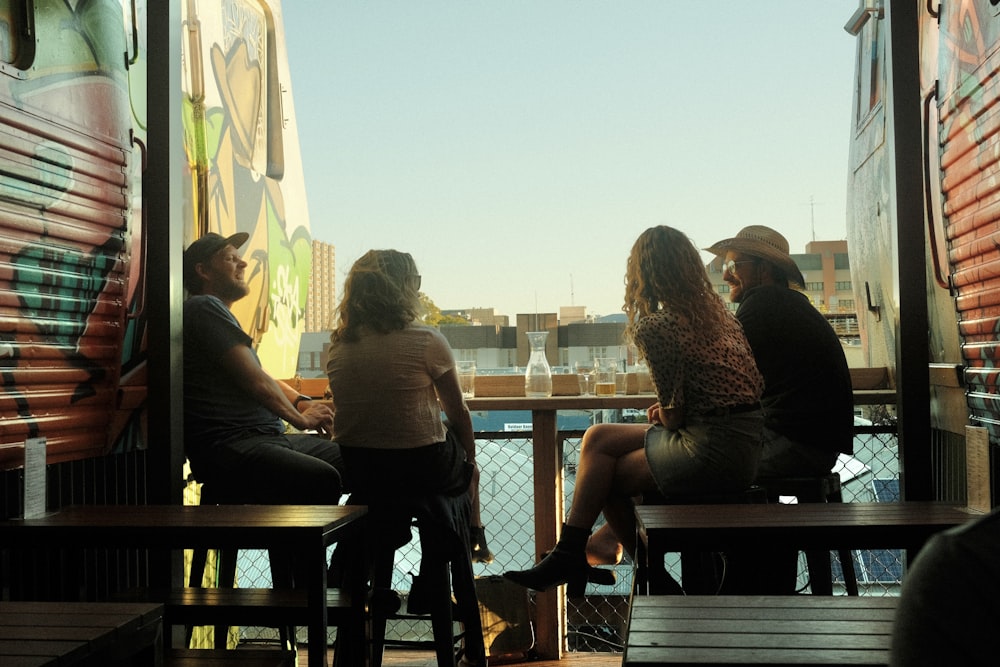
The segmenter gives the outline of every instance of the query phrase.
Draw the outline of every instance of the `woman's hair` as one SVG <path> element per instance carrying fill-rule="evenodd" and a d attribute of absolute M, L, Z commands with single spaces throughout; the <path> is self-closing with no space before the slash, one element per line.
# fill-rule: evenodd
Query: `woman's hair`
<path fill-rule="evenodd" d="M 338 309 L 338 323 L 331 337 L 332 342 L 353 342 L 358 340 L 360 329 L 364 327 L 380 333 L 386 333 L 404 328 L 420 315 L 419 278 L 415 262 L 410 254 L 393 250 L 370 250 L 354 263 L 345 281 L 343 297 Z"/>
<path fill-rule="evenodd" d="M 626 287 L 624 309 L 631 328 L 642 318 L 664 309 L 668 309 L 681 315 L 697 328 L 710 332 L 715 331 L 729 314 L 721 298 L 714 290 L 698 251 L 685 234 L 673 228 L 663 225 L 647 229 L 637 239 L 628 258 L 625 279 Z"/>

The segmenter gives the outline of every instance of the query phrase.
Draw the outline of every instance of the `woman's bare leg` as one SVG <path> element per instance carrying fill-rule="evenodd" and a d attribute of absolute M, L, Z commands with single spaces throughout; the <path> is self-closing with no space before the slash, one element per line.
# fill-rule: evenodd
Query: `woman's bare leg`
<path fill-rule="evenodd" d="M 612 497 L 628 497 L 638 493 L 635 489 L 653 483 L 643 448 L 646 426 L 631 424 L 600 424 L 589 428 L 583 437 L 573 502 L 556 546 L 542 561 L 529 570 L 506 572 L 504 576 L 519 584 L 542 592 L 563 583 L 571 583 L 581 591 L 586 581 L 608 585 L 614 583 L 614 573 L 589 566 L 586 557 L 587 541 L 596 518 Z"/>
<path fill-rule="evenodd" d="M 622 551 L 627 552 L 634 560 L 635 554 L 636 528 L 635 515 L 635 503 L 631 497 L 619 496 L 610 500 L 604 511 L 607 522 L 604 527 L 607 533 L 604 537 L 605 541 L 618 548 L 620 560 Z"/>
<path fill-rule="evenodd" d="M 613 495 L 630 497 L 655 484 L 645 456 L 644 442 L 647 425 L 639 424 L 601 424 L 588 428 L 582 440 L 574 496 L 565 524 L 590 530 L 600 513 Z"/>
<path fill-rule="evenodd" d="M 606 523 L 591 536 L 587 546 L 587 558 L 590 565 L 615 564 L 620 562 L 624 551 L 634 556 L 635 525 L 634 510 L 634 498 L 656 487 L 645 456 L 644 447 L 641 447 L 639 453 L 630 452 L 618 460 L 611 486 L 611 492 L 605 502 L 603 509 Z M 644 441 L 646 427 L 640 427 Z"/>
<path fill-rule="evenodd" d="M 606 523 L 593 533 L 588 541 L 586 550 L 588 564 L 593 566 L 604 565 L 615 565 L 621 562 L 624 550 L 622 544 L 610 523 Z"/>

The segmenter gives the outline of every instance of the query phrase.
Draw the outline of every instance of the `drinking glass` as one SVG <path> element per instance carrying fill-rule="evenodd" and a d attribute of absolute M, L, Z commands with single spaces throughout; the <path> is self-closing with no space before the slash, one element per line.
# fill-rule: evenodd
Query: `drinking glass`
<path fill-rule="evenodd" d="M 477 368 L 475 361 L 457 361 L 456 365 L 463 398 L 470 398 L 474 397 L 474 391 L 475 377 Z"/>
<path fill-rule="evenodd" d="M 590 361 L 579 361 L 574 364 L 575 371 L 578 378 L 580 390 L 580 395 L 585 396 L 593 395 L 594 391 L 594 363 Z"/>
<path fill-rule="evenodd" d="M 597 396 L 614 396 L 616 392 L 617 359 L 613 358 L 597 358 L 595 364 L 595 392 Z"/>

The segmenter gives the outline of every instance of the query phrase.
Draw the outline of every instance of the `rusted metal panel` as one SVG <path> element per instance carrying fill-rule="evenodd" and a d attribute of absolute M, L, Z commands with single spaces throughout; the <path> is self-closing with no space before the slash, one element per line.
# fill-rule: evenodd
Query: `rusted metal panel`
<path fill-rule="evenodd" d="M 967 402 L 973 421 L 985 425 L 995 442 L 1000 436 L 1000 338 L 1000 142 L 1000 24 L 989 1 L 944 5 L 941 21 L 938 136 L 941 149 L 941 183 L 948 244 L 948 256 L 965 365 L 964 380 L 967 390 Z"/>
<path fill-rule="evenodd" d="M 50 462 L 107 453 L 111 444 L 110 428 L 115 412 L 127 307 L 129 210 L 131 194 L 126 176 L 130 168 L 131 146 L 110 143 L 108 137 L 124 133 L 88 133 L 60 120 L 57 113 L 45 115 L 37 108 L 4 105 L 0 121 L 0 372 L 3 378 L 0 419 L 0 468 L 21 465 L 20 445 L 29 437 L 46 437 Z M 128 117 L 116 119 L 127 126 Z"/>

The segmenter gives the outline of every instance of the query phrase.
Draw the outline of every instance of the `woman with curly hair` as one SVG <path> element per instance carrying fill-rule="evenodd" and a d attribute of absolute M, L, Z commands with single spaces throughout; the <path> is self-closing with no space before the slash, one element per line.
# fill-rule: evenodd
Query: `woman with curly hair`
<path fill-rule="evenodd" d="M 476 445 L 470 413 L 463 398 L 452 350 L 440 331 L 420 323 L 420 276 L 411 254 L 392 250 L 371 250 L 356 261 L 347 276 L 328 355 L 327 371 L 335 412 L 333 432 L 352 480 L 352 501 L 368 505 L 372 539 L 382 548 L 407 543 L 410 538 L 410 521 L 400 522 L 397 509 L 405 509 L 407 519 L 414 510 L 420 515 L 421 564 L 406 601 L 410 613 L 428 613 L 451 606 L 447 572 L 437 565 L 451 563 L 451 585 L 465 630 L 462 666 L 487 664 L 471 560 L 491 560 L 479 515 Z M 347 568 L 358 563 L 357 552 L 336 559 Z M 358 586 L 359 577 L 340 572 L 341 579 Z M 370 560 L 374 554 L 363 550 L 362 560 Z M 441 421 L 442 410 L 451 425 Z"/>
<path fill-rule="evenodd" d="M 743 491 L 753 483 L 761 451 L 762 416 L 759 402 L 764 383 L 741 327 L 713 289 L 696 248 L 684 234 L 668 226 L 657 226 L 644 231 L 634 244 L 627 262 L 624 312 L 628 320 L 627 335 L 648 364 L 658 402 L 647 410 L 649 424 L 600 424 L 590 427 L 583 436 L 573 501 L 556 547 L 532 569 L 504 573 L 506 578 L 540 592 L 564 583 L 613 584 L 613 572 L 589 566 L 585 550 L 591 530 L 601 511 L 617 537 L 635 536 L 633 498 L 657 492 L 670 497 L 686 494 L 718 494 Z"/>
<path fill-rule="evenodd" d="M 371 250 L 355 262 L 346 279 L 336 327 L 331 336 L 327 372 L 336 413 L 333 438 L 341 445 L 346 465 L 357 481 L 351 488 L 367 494 L 470 494 L 472 525 L 468 527 L 473 559 L 484 563 L 492 560 L 479 516 L 478 477 L 475 440 L 470 413 L 464 401 L 451 348 L 438 330 L 420 323 L 420 276 L 411 254 L 394 250 Z M 440 418 L 443 410 L 451 426 L 447 427 Z"/>

